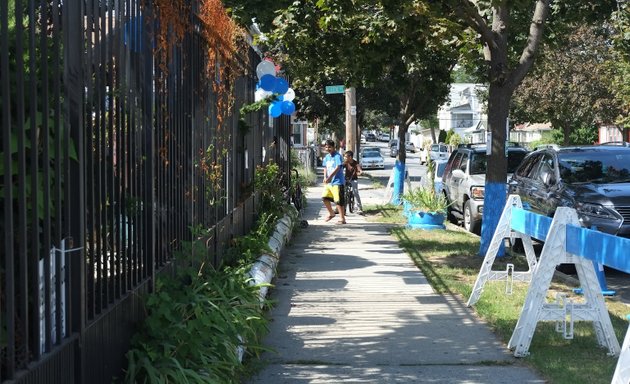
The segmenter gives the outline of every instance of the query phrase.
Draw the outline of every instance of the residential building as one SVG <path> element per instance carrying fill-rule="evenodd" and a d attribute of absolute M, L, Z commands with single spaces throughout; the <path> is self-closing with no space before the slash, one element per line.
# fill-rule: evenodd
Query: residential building
<path fill-rule="evenodd" d="M 487 87 L 483 84 L 465 83 L 456 83 L 451 85 L 449 101 L 439 108 L 438 113 L 439 129 L 448 131 L 452 130 L 463 138 L 465 142 L 485 142 L 487 122 L 487 116 L 485 112 L 486 106 L 484 101 L 480 99 L 479 93 L 485 91 Z"/>
<path fill-rule="evenodd" d="M 514 127 L 510 132 L 509 139 L 510 141 L 519 143 L 526 146 L 530 143 L 542 139 L 544 133 L 549 132 L 553 129 L 550 123 L 526 123 L 515 125 Z"/>
<path fill-rule="evenodd" d="M 601 125 L 598 130 L 598 135 L 599 143 L 614 142 L 620 142 L 624 141 L 626 142 L 630 142 L 630 130 L 625 130 L 621 127 L 613 125 Z"/>

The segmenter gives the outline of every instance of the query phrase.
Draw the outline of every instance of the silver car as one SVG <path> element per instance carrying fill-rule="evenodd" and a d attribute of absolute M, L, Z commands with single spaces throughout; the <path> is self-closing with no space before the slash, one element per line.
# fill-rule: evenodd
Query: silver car
<path fill-rule="evenodd" d="M 375 168 L 384 169 L 384 160 L 382 156 L 379 151 L 371 150 L 366 151 L 364 150 L 361 155 L 359 162 L 362 168 L 365 169 Z"/>
<path fill-rule="evenodd" d="M 448 161 L 442 180 L 442 190 L 449 203 L 449 220 L 454 221 L 461 219 L 466 230 L 475 233 L 480 233 L 484 202 L 487 159 L 485 144 L 481 145 L 468 144 L 460 146 L 454 150 Z M 508 164 L 507 169 L 508 179 L 519 165 L 528 152 L 525 148 L 518 146 L 509 146 L 508 151 Z"/>

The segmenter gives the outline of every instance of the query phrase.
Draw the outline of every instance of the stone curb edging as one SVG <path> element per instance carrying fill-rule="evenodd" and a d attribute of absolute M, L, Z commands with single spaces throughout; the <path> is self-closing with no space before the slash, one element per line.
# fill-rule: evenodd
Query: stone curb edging
<path fill-rule="evenodd" d="M 291 204 L 288 211 L 276 224 L 275 229 L 270 238 L 267 244 L 271 252 L 267 252 L 260 255 L 257 260 L 253 263 L 248 273 L 251 278 L 250 285 L 261 285 L 259 293 L 260 307 L 264 306 L 264 301 L 268 292 L 269 286 L 276 272 L 276 268 L 279 261 L 281 251 L 290 239 L 294 228 L 297 222 L 298 212 Z M 241 344 L 237 349 L 238 359 L 242 362 L 245 350 Z"/>

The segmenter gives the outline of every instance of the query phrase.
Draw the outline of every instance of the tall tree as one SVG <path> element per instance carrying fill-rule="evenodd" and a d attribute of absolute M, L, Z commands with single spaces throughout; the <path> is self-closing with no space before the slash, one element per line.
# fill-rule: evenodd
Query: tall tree
<path fill-rule="evenodd" d="M 630 129 L 630 80 L 630 46 L 630 3 L 619 1 L 617 4 L 617 9 L 613 14 L 611 21 L 615 32 L 613 36 L 613 54 L 614 58 L 610 63 L 614 74 L 610 79 L 611 83 L 611 87 L 622 109 L 619 115 L 616 117 L 615 122 L 626 131 L 625 137 L 628 137 Z"/>
<path fill-rule="evenodd" d="M 612 52 L 610 48 L 610 28 L 606 25 L 591 26 L 582 24 L 577 26 L 570 34 L 563 36 L 554 44 L 545 46 L 531 74 L 525 79 L 514 95 L 511 117 L 512 122 L 550 122 L 553 127 L 562 130 L 565 145 L 572 144 L 572 131 L 592 127 L 594 128 L 597 122 L 612 123 L 621 112 L 621 108 L 610 87 L 610 79 L 613 75 L 611 66 Z M 587 144 L 582 141 L 576 144 Z"/>
<path fill-rule="evenodd" d="M 287 70 L 295 80 L 307 84 L 317 83 L 318 79 L 335 76 L 343 79 L 346 86 L 371 88 L 375 92 L 382 89 L 393 98 L 398 106 L 399 138 L 402 147 L 405 140 L 405 135 L 410 124 L 437 112 L 437 107 L 446 100 L 451 80 L 450 73 L 457 60 L 458 25 L 446 19 L 437 17 L 433 9 L 423 2 L 397 1 L 310 0 L 294 3 L 276 19 L 273 39 L 279 46 L 278 56 L 282 56 Z M 399 151 L 399 172 L 403 172 L 407 152 Z M 399 187 L 395 189 L 394 197 L 402 193 L 402 177 Z"/>
<path fill-rule="evenodd" d="M 477 50 L 467 49 L 467 53 L 472 53 L 473 67 L 485 71 L 485 78 L 489 84 L 488 107 L 488 128 L 491 134 L 491 153 L 488 157 L 480 254 L 485 254 L 497 224 L 506 199 L 507 159 L 505 155 L 505 145 L 507 137 L 507 121 L 510 103 L 513 93 L 529 71 L 533 64 L 535 55 L 543 41 L 545 25 L 551 20 L 558 33 L 563 33 L 563 20 L 587 20 L 609 12 L 615 1 L 604 1 L 584 0 L 580 1 L 556 0 L 551 7 L 551 0 L 522 0 L 518 1 L 498 0 L 445 0 L 441 5 L 461 23 L 474 31 L 475 35 L 471 35 L 479 45 Z M 479 61 L 474 54 L 481 55 L 484 64 L 479 66 Z"/>

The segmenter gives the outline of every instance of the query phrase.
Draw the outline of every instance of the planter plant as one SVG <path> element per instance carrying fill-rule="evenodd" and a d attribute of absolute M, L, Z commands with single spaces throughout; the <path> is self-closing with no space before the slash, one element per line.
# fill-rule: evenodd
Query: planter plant
<path fill-rule="evenodd" d="M 433 180 L 433 162 L 429 162 L 429 169 L 427 172 L 427 177 L 429 181 L 426 186 L 415 188 L 411 188 L 402 195 L 403 207 L 403 213 L 407 218 L 409 228 L 432 229 L 445 228 L 444 224 L 448 207 L 449 205 L 444 195 L 435 191 Z"/>

